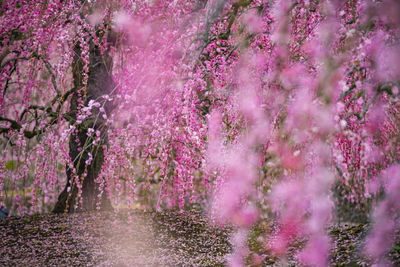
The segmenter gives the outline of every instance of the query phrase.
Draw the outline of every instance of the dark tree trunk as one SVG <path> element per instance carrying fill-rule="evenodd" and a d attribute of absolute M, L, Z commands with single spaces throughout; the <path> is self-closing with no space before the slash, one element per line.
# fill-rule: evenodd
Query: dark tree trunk
<path fill-rule="evenodd" d="M 75 46 L 74 50 L 75 54 L 72 67 L 75 91 L 71 100 L 71 106 L 69 114 L 70 121 L 74 122 L 77 118 L 79 106 L 78 98 L 84 100 L 84 106 L 88 106 L 89 101 L 93 100 L 101 103 L 104 109 L 103 114 L 98 107 L 94 107 L 90 110 L 92 114 L 81 123 L 71 135 L 69 142 L 69 155 L 73 163 L 75 172 L 67 166 L 67 183 L 64 189 L 59 196 L 58 201 L 53 210 L 54 213 L 62 213 L 66 212 L 71 213 L 77 211 L 90 211 L 96 209 L 96 204 L 100 202 L 100 209 L 112 209 L 111 203 L 104 191 L 100 200 L 97 195 L 100 193 L 99 186 L 95 181 L 99 174 L 104 160 L 104 155 L 103 146 L 107 144 L 107 127 L 103 117 L 104 113 L 108 116 L 113 108 L 111 101 L 104 102 L 102 96 L 107 95 L 111 95 L 114 88 L 114 84 L 111 73 L 112 69 L 112 60 L 107 51 L 102 54 L 99 48 L 91 39 L 89 53 L 89 69 L 87 86 L 85 91 L 83 83 L 84 71 L 84 64 L 81 57 L 82 52 L 79 43 Z M 93 146 L 93 138 L 88 136 L 88 129 L 91 128 L 101 132 L 100 142 Z M 77 179 L 80 179 L 82 203 L 79 203 L 79 193 Z M 89 157 L 90 152 L 92 155 L 93 159 L 89 165 L 85 163 Z"/>

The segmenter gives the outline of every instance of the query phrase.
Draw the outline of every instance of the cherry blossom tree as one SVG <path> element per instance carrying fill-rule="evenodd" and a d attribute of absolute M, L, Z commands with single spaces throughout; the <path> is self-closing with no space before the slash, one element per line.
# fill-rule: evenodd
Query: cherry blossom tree
<path fill-rule="evenodd" d="M 308 242 L 297 258 L 305 264 L 325 266 L 329 257 L 330 241 L 325 229 L 333 220 L 376 221 L 367 248 L 375 263 L 384 263 L 384 255 L 391 244 L 391 236 L 398 227 L 397 195 L 400 134 L 399 91 L 399 4 L 393 0 L 376 1 L 344 0 L 293 0 L 127 1 L 16 1 L 1 1 L 0 100 L 1 165 L 0 202 L 16 213 L 46 211 L 55 204 L 54 212 L 116 208 L 185 208 L 195 204 L 207 209 L 211 218 L 221 224 L 232 224 L 238 229 L 232 238 L 233 252 L 227 261 L 233 266 L 241 266 L 248 255 L 246 242 L 249 229 L 262 219 L 275 221 L 277 231 L 265 239 L 265 250 L 278 256 L 284 261 L 288 246 L 297 238 L 306 237 Z M 373 242 L 385 245 L 375 249 Z"/>

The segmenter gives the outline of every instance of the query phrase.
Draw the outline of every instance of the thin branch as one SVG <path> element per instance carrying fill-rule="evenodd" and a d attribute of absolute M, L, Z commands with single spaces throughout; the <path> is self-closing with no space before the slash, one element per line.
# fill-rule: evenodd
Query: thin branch
<path fill-rule="evenodd" d="M 18 130 L 22 128 L 22 127 L 17 121 L 7 118 L 0 116 L 0 121 L 6 121 L 10 123 L 11 124 L 9 128 L 0 128 L 0 133 L 7 132 L 9 131 L 7 130 L 13 129 Z"/>
<path fill-rule="evenodd" d="M 1 69 L 3 69 L 8 63 L 19 60 L 28 60 L 32 58 L 33 57 L 12 57 L 14 58 L 10 58 L 4 61 L 1 66 Z"/>
<path fill-rule="evenodd" d="M 3 98 L 6 95 L 8 87 L 10 84 L 11 76 L 16 70 L 16 63 L 14 63 L 14 65 L 12 69 L 10 71 L 10 77 L 7 77 L 5 85 L 3 91 Z"/>
<path fill-rule="evenodd" d="M 42 119 L 52 118 L 49 122 L 40 129 L 36 129 L 36 125 L 32 131 L 28 130 L 24 130 L 24 136 L 29 139 L 42 133 L 49 127 L 55 124 L 58 120 L 62 106 L 67 99 L 75 90 L 75 88 L 73 88 L 68 91 L 61 96 L 57 96 L 45 106 L 32 105 L 27 108 L 22 112 L 20 116 L 20 120 L 22 120 L 26 113 L 32 110 L 38 111 L 39 110 L 45 111 L 46 116 Z M 5 121 L 11 123 L 10 127 L 0 127 L 0 134 L 4 134 L 11 130 L 20 130 L 23 126 L 15 120 L 8 118 L 0 116 L 0 121 Z M 67 113 L 60 116 L 70 122 L 75 120 Z M 55 113 L 51 107 L 58 99 L 59 101 L 57 108 Z M 36 116 L 35 121 L 37 122 L 39 118 Z"/>
<path fill-rule="evenodd" d="M 44 60 L 43 61 L 47 69 L 51 76 L 51 80 L 53 85 L 53 87 L 56 92 L 58 96 L 62 94 L 61 93 L 59 89 L 58 88 L 56 81 L 56 77 L 53 71 L 53 69 L 49 62 Z"/>

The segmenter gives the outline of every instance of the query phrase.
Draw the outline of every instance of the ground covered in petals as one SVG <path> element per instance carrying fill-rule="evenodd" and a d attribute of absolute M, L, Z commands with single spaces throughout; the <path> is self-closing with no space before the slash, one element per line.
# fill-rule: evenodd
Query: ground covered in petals
<path fill-rule="evenodd" d="M 88 213 L 82 213 L 71 215 L 61 215 L 47 214 L 0 219 L 0 237 L 2 241 L 0 247 L 0 266 L 159 266 L 223 266 L 225 262 L 225 257 L 232 249 L 228 239 L 233 228 L 221 229 L 211 225 L 204 215 L 200 212 L 196 211 L 182 213 L 171 211 L 161 213 L 153 212 L 124 211 L 119 213 L 108 212 Z M 362 253 L 363 239 L 368 232 L 369 226 L 360 224 L 340 224 L 331 228 L 330 232 L 334 242 L 331 260 L 331 266 L 369 266 L 370 262 Z M 249 246 L 253 253 L 257 253 L 264 259 L 262 266 L 275 266 L 279 265 L 298 266 L 293 256 L 283 260 L 269 255 L 262 237 L 267 232 L 271 230 L 266 224 L 261 224 L 253 228 L 249 236 Z M 400 266 L 400 242 L 396 243 L 388 256 L 395 266 Z M 294 255 L 304 242 L 294 242 L 290 254 Z"/>
<path fill-rule="evenodd" d="M 17 217 L 12 217 L 0 220 L 0 239 L 2 240 L 0 250 L 0 266 L 135 266 L 177 266 L 220 265 L 224 263 L 224 255 L 230 252 L 229 237 L 229 231 L 210 226 L 203 215 L 197 212 L 185 213 L 174 212 L 162 213 L 130 212 L 115 213 L 111 212 L 99 212 L 97 213 L 84 213 L 69 215 L 57 215 L 51 214 Z"/>

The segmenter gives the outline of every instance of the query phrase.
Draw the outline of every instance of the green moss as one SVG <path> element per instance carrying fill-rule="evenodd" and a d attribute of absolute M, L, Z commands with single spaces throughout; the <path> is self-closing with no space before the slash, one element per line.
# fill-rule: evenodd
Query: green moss
<path fill-rule="evenodd" d="M 18 162 L 14 160 L 9 160 L 11 161 L 7 161 L 5 164 L 5 169 L 8 170 L 12 171 L 13 170 L 17 169 L 18 165 Z"/>
<path fill-rule="evenodd" d="M 391 253 L 400 253 L 400 245 L 396 245 L 392 248 Z"/>

